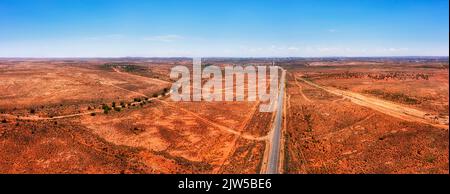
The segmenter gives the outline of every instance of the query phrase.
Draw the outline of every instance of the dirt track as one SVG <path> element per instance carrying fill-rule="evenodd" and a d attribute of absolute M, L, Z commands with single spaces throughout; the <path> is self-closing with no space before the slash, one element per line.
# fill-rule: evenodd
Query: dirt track
<path fill-rule="evenodd" d="M 164 84 L 170 84 L 171 82 L 166 81 L 158 79 L 146 77 L 138 75 L 136 75 L 124 72 L 121 71 L 116 68 L 112 68 L 114 71 L 123 75 L 135 77 L 137 77 L 141 79 L 148 80 L 152 80 L 148 83 L 158 82 Z"/>
<path fill-rule="evenodd" d="M 81 113 L 66 115 L 57 116 L 51 117 L 43 117 L 33 116 L 19 117 L 14 115 L 8 114 L 0 114 L 0 116 L 1 116 L 12 119 L 25 120 L 35 121 L 42 120 L 52 120 L 68 118 L 76 117 L 80 116 L 89 115 L 93 113 L 99 113 L 103 111 L 99 110 L 96 110 L 98 111 L 92 111 Z"/>
<path fill-rule="evenodd" d="M 231 129 L 228 127 L 218 124 L 203 117 L 193 112 L 183 108 L 176 106 L 165 101 L 157 98 L 152 98 L 142 93 L 141 93 L 123 88 L 114 85 L 110 85 L 110 86 L 118 88 L 133 93 L 149 98 L 151 100 L 157 100 L 168 106 L 178 109 L 195 117 L 205 123 L 211 126 L 226 132 L 237 135 L 245 139 L 250 140 L 262 141 L 267 139 L 268 135 L 259 137 L 251 135 L 245 134 L 241 132 Z M 137 76 L 138 75 L 132 75 L 128 73 L 122 72 L 118 70 L 115 68 L 113 68 L 115 72 L 119 73 L 133 76 Z M 156 80 L 156 79 L 149 78 L 140 76 L 137 77 L 141 77 L 140 78 Z M 170 83 L 165 81 L 159 80 L 160 81 L 166 83 Z M 244 123 L 247 122 L 246 120 Z"/>
<path fill-rule="evenodd" d="M 303 87 L 298 83 L 297 78 L 295 78 L 296 82 L 295 83 L 299 89 L 299 91 L 302 97 L 308 102 L 314 102 L 306 96 L 303 92 Z"/>

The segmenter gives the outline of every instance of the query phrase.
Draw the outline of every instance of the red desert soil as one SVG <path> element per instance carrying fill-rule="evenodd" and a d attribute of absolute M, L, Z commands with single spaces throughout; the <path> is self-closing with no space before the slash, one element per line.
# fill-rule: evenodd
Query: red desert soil
<path fill-rule="evenodd" d="M 339 65 L 333 64 L 322 66 L 305 66 L 291 69 L 287 88 L 288 92 L 287 129 L 284 169 L 286 173 L 440 173 L 447 174 L 449 161 L 448 102 L 448 66 L 429 64 L 402 64 L 400 69 L 399 64 L 391 64 L 387 62 L 380 65 L 351 63 L 347 66 L 340 61 Z M 375 95 L 362 91 L 373 90 L 376 88 L 382 95 Z M 409 89 L 414 85 L 414 90 Z"/>
<path fill-rule="evenodd" d="M 266 139 L 264 131 L 268 131 L 268 126 L 252 128 L 259 119 L 253 119 L 258 102 L 227 102 L 215 103 L 173 102 L 166 96 L 171 83 L 167 73 L 173 65 L 173 61 L 151 63 L 138 61 L 133 63 L 95 60 L 70 62 L 62 61 L 34 61 L 6 61 L 0 67 L 1 92 L 0 97 L 0 119 L 5 121 L 0 126 L 0 150 L 2 158 L 0 165 L 0 173 L 231 173 L 235 172 L 248 173 L 256 173 L 260 171 L 257 167 L 241 166 L 240 160 L 256 166 L 260 163 Z M 245 155 L 241 154 L 243 149 L 250 148 Z M 248 162 L 248 154 L 254 154 Z"/>
<path fill-rule="evenodd" d="M 0 61 L 0 156 L 0 173 L 257 173 L 264 172 L 264 162 L 271 144 L 272 124 L 275 114 L 258 112 L 259 105 L 266 102 L 174 102 L 168 97 L 172 81 L 169 77 L 170 69 L 176 65 L 185 65 L 190 68 L 192 62 L 187 59 L 87 59 L 83 60 L 5 59 Z M 283 105 L 283 113 L 280 172 L 291 173 L 449 173 L 448 88 L 448 61 L 368 60 L 321 60 L 287 59 L 278 63 L 287 71 L 286 90 Z M 272 61 L 265 59 L 209 59 L 208 63 L 223 67 L 233 64 L 248 64 L 271 65 Z"/>

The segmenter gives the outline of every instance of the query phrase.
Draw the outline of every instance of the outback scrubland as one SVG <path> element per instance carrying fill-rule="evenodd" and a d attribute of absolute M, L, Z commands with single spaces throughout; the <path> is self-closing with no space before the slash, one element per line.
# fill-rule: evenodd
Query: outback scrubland
<path fill-rule="evenodd" d="M 264 119 L 271 115 L 257 112 L 258 102 L 173 102 L 168 96 L 172 81 L 169 76 L 171 66 L 184 65 L 190 67 L 192 62 L 185 59 L 123 60 L 88 59 L 90 60 L 2 60 L 0 66 L 0 121 L 0 150 L 1 154 L 0 173 L 259 173 L 265 144 L 259 136 L 269 129 L 270 119 Z"/>
<path fill-rule="evenodd" d="M 383 60 L 381 61 L 334 61 L 306 62 L 300 66 L 290 68 L 287 86 L 288 95 L 287 100 L 288 107 L 286 145 L 284 167 L 285 173 L 448 173 L 449 151 L 448 112 L 449 86 L 448 62 L 425 61 L 407 61 Z"/>

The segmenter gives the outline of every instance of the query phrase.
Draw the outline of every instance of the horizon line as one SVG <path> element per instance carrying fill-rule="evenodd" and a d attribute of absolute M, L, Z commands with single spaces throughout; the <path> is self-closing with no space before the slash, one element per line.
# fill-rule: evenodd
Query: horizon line
<path fill-rule="evenodd" d="M 229 58 L 258 59 L 262 59 L 275 58 L 279 59 L 294 58 L 449 58 L 449 56 L 441 55 L 400 55 L 398 56 L 262 56 L 258 57 L 252 56 L 208 56 L 204 57 L 192 56 L 150 56 L 152 57 L 144 56 L 139 56 L 107 57 L 0 57 L 0 59 L 122 59 L 126 58 L 147 59 L 157 58 L 159 59 L 182 58 Z"/>

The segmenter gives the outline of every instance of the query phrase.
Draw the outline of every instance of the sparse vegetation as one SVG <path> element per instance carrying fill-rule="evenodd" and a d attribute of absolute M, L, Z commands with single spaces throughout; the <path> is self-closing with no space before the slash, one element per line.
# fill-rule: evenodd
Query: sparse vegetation
<path fill-rule="evenodd" d="M 365 90 L 364 93 L 367 93 L 384 99 L 396 102 L 400 102 L 401 103 L 414 105 L 415 104 L 419 104 L 420 102 L 419 100 L 408 96 L 402 93 L 396 92 L 397 93 L 392 93 L 386 92 L 382 90 L 374 89 L 376 90 Z"/>
<path fill-rule="evenodd" d="M 434 163 L 436 159 L 433 155 L 428 155 L 425 157 L 425 161 L 429 163 Z"/>
<path fill-rule="evenodd" d="M 307 126 L 306 130 L 307 132 L 311 132 L 313 131 L 312 126 L 311 114 L 308 111 L 308 110 L 307 106 L 301 106 L 301 110 L 303 117 L 302 119 L 306 122 Z"/>
<path fill-rule="evenodd" d="M 108 114 L 111 109 L 108 105 L 104 104 L 103 104 L 102 108 L 104 112 L 104 114 Z"/>
<path fill-rule="evenodd" d="M 368 77 L 369 78 L 377 80 L 386 80 L 390 79 L 401 80 L 409 80 L 407 79 L 414 80 L 429 80 L 430 75 L 429 74 L 419 73 L 413 73 L 399 72 L 395 71 L 397 72 L 389 72 L 373 74 L 369 74 Z"/>
<path fill-rule="evenodd" d="M 96 60 L 94 65 L 60 65 L 56 74 L 46 67 L 44 71 L 51 71 L 47 76 L 58 81 L 49 82 L 30 98 L 21 91 L 14 94 L 8 90 L 1 98 L 0 134 L 3 148 L 8 161 L 1 166 L 7 172 L 43 172 L 51 168 L 54 172 L 83 173 L 86 168 L 89 172 L 112 173 L 258 173 L 264 168 L 265 150 L 273 140 L 270 132 L 274 113 L 262 113 L 258 111 L 258 102 L 222 102 L 205 104 L 201 102 L 172 102 L 168 99 L 150 101 L 155 97 L 166 94 L 171 91 L 168 83 L 129 74 L 142 74 L 139 69 L 128 68 L 119 64 L 114 67 L 116 71 L 99 69 L 106 61 Z M 437 123 L 448 117 L 448 89 L 444 87 L 448 77 L 448 72 L 434 68 L 423 69 L 404 67 L 406 73 L 419 72 L 431 76 L 428 81 L 420 75 L 406 81 L 393 78 L 378 81 L 367 76 L 388 72 L 403 71 L 403 66 L 396 65 L 393 69 L 390 65 L 364 67 L 360 66 L 328 67 L 301 66 L 292 58 L 286 85 L 286 94 L 281 133 L 285 143 L 280 145 L 280 162 L 284 161 L 284 173 L 427 173 L 447 173 L 448 143 L 448 130 L 441 130 L 434 126 L 390 116 L 387 112 L 358 104 L 352 99 L 336 95 L 297 79 L 309 74 L 315 84 L 337 91 L 344 90 L 349 93 L 364 93 L 360 91 L 380 89 L 364 96 L 375 95 L 369 99 L 390 98 L 408 102 L 408 106 L 397 103 L 391 103 L 401 107 L 422 109 L 430 114 L 424 115 Z M 166 74 L 173 64 L 160 66 L 159 62 L 155 65 L 145 65 L 145 69 L 170 81 Z M 56 153 L 62 153 L 63 160 L 43 166 L 41 162 L 26 162 L 23 157 L 32 161 L 43 159 L 53 160 Z M 66 83 L 65 88 L 46 99 L 39 97 L 42 93 Z M 38 79 L 43 70 L 39 70 L 36 74 L 28 72 L 33 79 Z M 433 111 L 436 106 L 445 106 L 447 112 Z M 236 130 L 236 134 L 228 133 L 225 128 Z M 23 82 L 25 88 L 36 82 Z M 226 61 L 214 61 L 214 63 L 228 65 Z M 155 162 L 159 164 L 156 169 L 149 165 Z M 109 83 L 122 88 L 108 87 Z M 49 144 L 56 152 L 49 152 Z M 185 149 L 197 146 L 201 149 Z M 87 73 L 93 76 L 79 76 Z M 16 151 L 26 148 L 26 152 Z M 32 116 L 30 108 L 35 109 Z M 149 97 L 135 93 L 144 93 Z M 189 64 L 184 62 L 179 65 Z"/>

